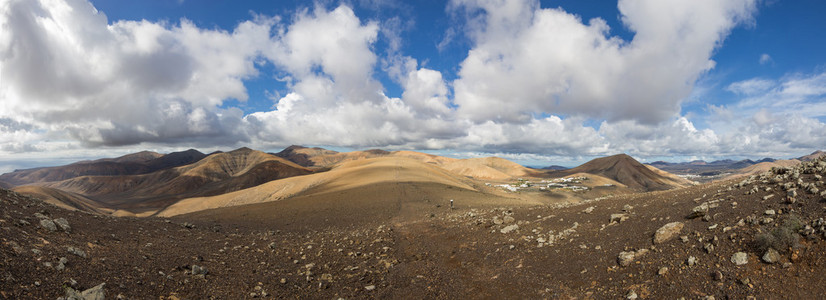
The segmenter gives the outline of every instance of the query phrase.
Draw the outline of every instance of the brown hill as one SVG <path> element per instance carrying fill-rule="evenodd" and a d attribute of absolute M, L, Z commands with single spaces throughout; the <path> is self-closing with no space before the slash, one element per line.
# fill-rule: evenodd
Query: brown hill
<path fill-rule="evenodd" d="M 329 163 L 319 158 L 322 157 L 335 156 L 338 152 L 317 147 L 311 148 L 296 145 L 292 145 L 277 153 L 275 155 L 286 159 L 304 167 L 315 167 L 323 161 L 323 165 Z"/>
<path fill-rule="evenodd" d="M 6 189 L 10 189 L 14 187 L 15 186 L 11 184 L 3 181 L 0 181 L 0 188 Z"/>
<path fill-rule="evenodd" d="M 111 213 L 112 209 L 107 209 L 103 204 L 90 199 L 81 195 L 56 189 L 37 186 L 23 186 L 12 189 L 12 190 L 18 193 L 29 196 L 65 209 L 71 210 L 75 210 L 105 214 Z"/>
<path fill-rule="evenodd" d="M 790 167 L 800 164 L 801 161 L 794 159 L 789 160 L 778 160 L 771 162 L 764 162 L 753 165 L 737 170 L 732 174 L 722 179 L 725 180 L 736 178 L 743 177 L 768 171 L 775 167 L 779 168 Z"/>
<path fill-rule="evenodd" d="M 816 151 L 806 156 L 803 156 L 797 159 L 797 160 L 805 162 L 808 161 L 814 160 L 822 156 L 826 155 L 826 152 L 819 150 Z"/>
<path fill-rule="evenodd" d="M 518 177 L 528 177 L 537 176 L 541 173 L 532 170 L 508 160 L 496 157 L 487 157 L 483 158 L 475 158 L 456 160 L 443 165 L 444 168 L 458 174 L 471 177 L 498 180 L 506 180 Z"/>
<path fill-rule="evenodd" d="M 137 212 L 152 211 L 162 208 L 182 198 L 217 195 L 250 187 L 281 178 L 310 174 L 311 171 L 279 157 L 246 148 L 242 148 L 229 152 L 213 154 L 193 164 L 154 172 L 149 174 L 118 176 L 83 176 L 57 182 L 42 183 L 43 186 L 54 188 L 82 195 L 104 203 L 109 207 Z"/>
<path fill-rule="evenodd" d="M 108 158 L 91 161 L 83 161 L 63 166 L 36 168 L 16 171 L 0 175 L 0 180 L 16 185 L 23 185 L 44 182 L 60 181 L 82 176 L 111 176 L 144 174 L 193 163 L 203 159 L 206 155 L 196 150 L 191 149 L 186 151 L 169 153 L 165 155 L 153 152 L 144 151 L 115 158 Z"/>
<path fill-rule="evenodd" d="M 108 161 L 124 163 L 134 162 L 135 163 L 141 163 L 145 162 L 162 157 L 164 155 L 162 154 L 150 151 L 141 151 L 139 152 L 125 155 L 120 157 L 114 158 L 105 158 L 96 161 Z M 94 162 L 93 160 L 89 162 Z"/>
<path fill-rule="evenodd" d="M 659 175 L 667 178 L 677 183 L 680 187 L 685 187 L 698 184 L 698 183 L 668 172 L 651 165 L 645 164 L 648 169 Z"/>
<path fill-rule="evenodd" d="M 317 169 L 328 168 L 345 162 L 391 155 L 395 152 L 389 152 L 384 150 L 376 149 L 360 151 L 344 152 L 338 152 L 321 148 L 310 148 L 293 145 L 274 155 L 290 160 L 299 165 L 306 167 L 312 167 Z"/>
<path fill-rule="evenodd" d="M 346 162 L 379 157 L 400 157 L 409 158 L 440 166 L 450 171 L 464 176 L 498 180 L 506 180 L 510 178 L 536 176 L 541 174 L 520 165 L 504 159 L 495 157 L 462 159 L 458 159 L 411 151 L 396 151 L 390 152 L 376 149 L 363 151 L 339 152 L 318 148 L 310 148 L 293 145 L 276 154 L 305 167 L 328 168 Z"/>
<path fill-rule="evenodd" d="M 549 173 L 555 176 L 565 176 L 577 173 L 586 173 L 598 175 L 617 181 L 632 189 L 640 191 L 659 191 L 688 186 L 687 182 L 676 179 L 671 176 L 666 176 L 667 172 L 661 171 L 657 172 L 642 164 L 626 154 L 619 154 L 611 156 L 595 159 L 575 168 L 561 171 L 557 171 Z"/>
<path fill-rule="evenodd" d="M 305 176 L 282 179 L 235 192 L 208 197 L 200 197 L 181 200 L 162 211 L 159 215 L 166 216 L 182 214 L 208 209 L 274 201 L 297 197 L 376 188 L 383 185 L 398 183 L 415 183 L 433 184 L 472 191 L 476 191 L 473 181 L 454 174 L 436 166 L 413 159 L 400 157 L 377 157 L 341 163 L 329 171 Z"/>

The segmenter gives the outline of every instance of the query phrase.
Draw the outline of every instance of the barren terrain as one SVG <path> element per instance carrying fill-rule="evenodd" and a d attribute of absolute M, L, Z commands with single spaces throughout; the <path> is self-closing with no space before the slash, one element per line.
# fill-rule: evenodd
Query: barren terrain
<path fill-rule="evenodd" d="M 823 293 L 826 244 L 823 240 L 826 233 L 823 177 L 826 173 L 826 161 L 819 159 L 790 168 L 778 168 L 750 177 L 672 190 L 610 196 L 568 203 L 544 203 L 486 193 L 454 183 L 410 180 L 401 167 L 377 183 L 297 196 L 275 201 L 210 209 L 168 218 L 113 217 L 68 210 L 5 190 L 0 191 L 0 257 L 0 297 L 11 299 L 40 299 L 67 296 L 66 287 L 82 291 L 102 284 L 107 298 L 185 298 L 189 299 L 298 298 L 593 298 L 691 299 L 710 298 L 819 298 Z M 678 230 L 665 224 L 682 223 Z"/>

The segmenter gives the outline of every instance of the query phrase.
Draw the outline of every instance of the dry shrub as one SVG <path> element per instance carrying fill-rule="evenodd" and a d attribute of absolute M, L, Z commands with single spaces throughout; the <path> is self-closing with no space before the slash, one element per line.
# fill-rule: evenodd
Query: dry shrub
<path fill-rule="evenodd" d="M 772 248 L 780 252 L 784 252 L 790 249 L 799 247 L 800 236 L 798 232 L 803 226 L 803 222 L 798 215 L 786 215 L 779 222 L 780 225 L 770 231 L 764 230 L 764 232 L 755 236 L 754 246 L 760 253 L 765 252 L 768 248 Z"/>

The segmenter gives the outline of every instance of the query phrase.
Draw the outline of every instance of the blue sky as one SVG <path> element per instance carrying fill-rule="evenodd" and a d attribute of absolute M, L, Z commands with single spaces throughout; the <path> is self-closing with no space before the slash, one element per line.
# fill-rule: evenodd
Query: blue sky
<path fill-rule="evenodd" d="M 826 7 L 823 1 L 683 1 L 629 0 L 504 1 L 486 0 L 420 1 L 359 0 L 345 1 L 134 1 L 84 0 L 34 1 L 10 0 L 0 6 L 0 171 L 77 159 L 111 156 L 148 149 L 163 152 L 192 148 L 208 151 L 246 146 L 274 152 L 293 143 L 339 149 L 374 148 L 416 150 L 461 157 L 497 155 L 530 165 L 558 164 L 571 166 L 595 157 L 625 152 L 643 161 L 735 158 L 794 157 L 826 147 L 826 41 L 820 36 L 826 25 L 820 14 Z"/>

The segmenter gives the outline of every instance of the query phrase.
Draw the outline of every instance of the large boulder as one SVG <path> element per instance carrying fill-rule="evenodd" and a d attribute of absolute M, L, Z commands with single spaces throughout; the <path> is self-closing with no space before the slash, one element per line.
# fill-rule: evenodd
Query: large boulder
<path fill-rule="evenodd" d="M 663 243 L 672 239 L 679 235 L 679 234 L 684 227 L 684 224 L 681 222 L 673 222 L 664 225 L 657 230 L 654 235 L 653 240 L 653 244 L 658 244 Z"/>

